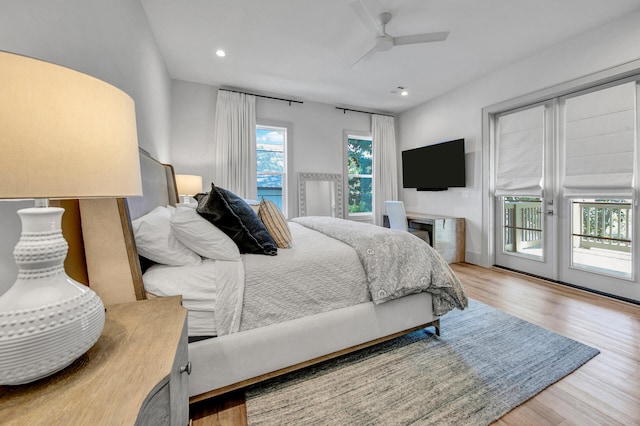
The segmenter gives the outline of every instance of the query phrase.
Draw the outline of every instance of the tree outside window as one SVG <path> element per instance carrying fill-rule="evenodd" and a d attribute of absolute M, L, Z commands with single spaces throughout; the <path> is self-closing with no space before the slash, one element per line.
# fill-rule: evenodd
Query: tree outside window
<path fill-rule="evenodd" d="M 348 156 L 348 206 L 350 214 L 371 214 L 373 210 L 372 207 L 372 183 L 373 179 L 372 172 L 372 161 L 373 157 L 372 148 L 372 141 L 370 138 L 353 136 L 349 135 L 347 148 Z"/>

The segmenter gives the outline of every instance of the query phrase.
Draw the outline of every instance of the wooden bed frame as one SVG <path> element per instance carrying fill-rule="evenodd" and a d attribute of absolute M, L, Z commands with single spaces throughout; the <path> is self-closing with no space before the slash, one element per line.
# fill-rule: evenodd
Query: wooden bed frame
<path fill-rule="evenodd" d="M 371 302 L 268 326 L 196 342 L 189 343 L 189 356 L 192 366 L 190 381 L 190 402 L 195 402 L 233 390 L 370 346 L 428 326 L 434 326 L 439 335 L 439 318 L 433 315 L 431 294 L 419 293 L 376 306 Z M 130 221 L 141 216 L 160 205 L 175 205 L 178 199 L 173 168 L 155 160 L 142 150 L 140 157 L 144 197 L 114 200 L 94 200 L 80 205 L 89 279 L 92 287 L 107 305 L 146 298 L 140 265 Z"/>

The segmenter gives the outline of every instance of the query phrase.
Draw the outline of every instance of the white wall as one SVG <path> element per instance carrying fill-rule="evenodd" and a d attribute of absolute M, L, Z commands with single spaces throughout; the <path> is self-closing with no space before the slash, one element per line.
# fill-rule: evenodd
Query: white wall
<path fill-rule="evenodd" d="M 498 71 L 400 115 L 398 120 L 399 134 L 399 146 L 402 150 L 458 138 L 465 138 L 467 154 L 467 188 L 457 188 L 439 193 L 425 193 L 407 189 L 400 192 L 408 210 L 425 212 L 466 218 L 467 231 L 466 236 L 466 261 L 487 266 L 492 262 L 486 242 L 490 229 L 487 204 L 489 200 L 489 194 L 483 192 L 483 183 L 489 180 L 488 164 L 482 164 L 482 108 L 531 93 L 638 59 L 640 55 L 640 12 L 636 12 L 593 31 L 581 35 Z M 462 197 L 469 190 L 469 198 Z"/>
<path fill-rule="evenodd" d="M 140 2 L 129 0 L 14 0 L 3 1 L 0 13 L 0 50 L 17 53 L 49 61 L 81 71 L 108 82 L 129 94 L 135 100 L 137 119 L 139 144 L 156 158 L 170 162 L 170 87 L 171 81 Z M 17 270 L 12 257 L 12 250 L 19 237 L 20 227 L 18 218 L 15 212 L 17 205 L 24 206 L 32 203 L 0 202 L 0 235 L 3 243 L 0 247 L 0 294 L 14 281 Z"/>
<path fill-rule="evenodd" d="M 370 131 L 370 115 L 338 110 L 332 105 L 309 102 L 301 104 L 293 103 L 290 107 L 287 102 L 257 98 L 256 105 L 257 124 L 262 124 L 288 127 L 289 193 L 289 204 L 288 217 L 298 216 L 297 173 L 343 173 L 344 161 L 343 130 L 363 132 Z M 182 174 L 202 174 L 205 190 L 213 178 L 214 138 L 214 122 L 217 87 L 174 80 L 172 86 L 172 136 L 171 155 L 176 172 Z"/>
<path fill-rule="evenodd" d="M 208 191 L 211 183 L 214 179 L 213 167 L 215 152 L 213 141 L 215 136 L 214 129 L 214 120 L 217 95 L 217 87 L 173 79 L 171 95 L 171 154 L 172 162 L 176 174 L 188 174 L 199 175 L 203 177 L 203 190 Z"/>

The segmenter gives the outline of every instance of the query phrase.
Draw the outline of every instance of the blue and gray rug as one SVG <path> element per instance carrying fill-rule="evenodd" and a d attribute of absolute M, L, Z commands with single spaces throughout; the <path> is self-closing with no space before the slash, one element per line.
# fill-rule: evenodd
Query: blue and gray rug
<path fill-rule="evenodd" d="M 598 350 L 509 315 L 471 299 L 469 308 L 464 311 L 452 311 L 441 319 L 442 337 L 436 337 L 429 329 L 423 330 L 250 387 L 246 392 L 248 424 L 283 425 L 482 425 L 489 424 L 542 390 L 572 372 L 598 354 Z"/>

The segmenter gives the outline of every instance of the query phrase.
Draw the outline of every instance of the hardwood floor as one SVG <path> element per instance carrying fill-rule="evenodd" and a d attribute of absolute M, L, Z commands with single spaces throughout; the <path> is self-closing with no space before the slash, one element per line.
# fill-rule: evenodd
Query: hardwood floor
<path fill-rule="evenodd" d="M 244 400 L 244 392 L 240 390 L 206 400 L 190 405 L 190 415 L 193 426 L 242 426 L 247 425 L 247 421 L 246 410 Z"/>
<path fill-rule="evenodd" d="M 468 264 L 453 264 L 453 268 L 463 283 L 469 297 L 565 336 L 597 348 L 602 352 L 579 369 L 508 413 L 496 422 L 497 426 L 514 425 L 640 425 L 640 306 L 500 269 L 488 269 Z M 192 405 L 191 412 L 194 426 L 245 425 L 247 416 L 241 391 Z"/>

